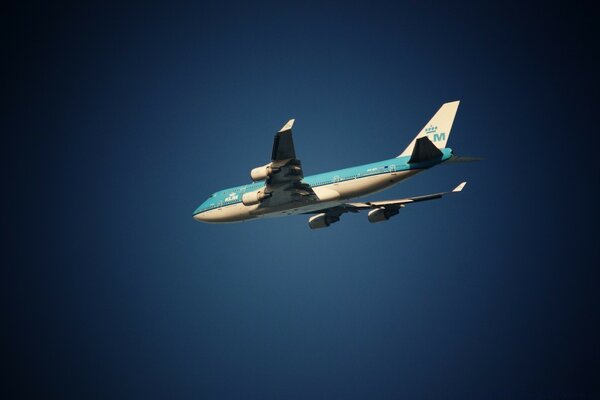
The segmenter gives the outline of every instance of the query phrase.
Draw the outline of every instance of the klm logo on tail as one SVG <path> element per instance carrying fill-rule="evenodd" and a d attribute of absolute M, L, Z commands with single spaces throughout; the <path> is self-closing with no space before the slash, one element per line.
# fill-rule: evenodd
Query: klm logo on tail
<path fill-rule="evenodd" d="M 425 129 L 427 136 L 433 135 L 433 139 L 432 140 L 433 142 L 444 141 L 446 140 L 446 133 L 437 133 L 437 126 L 429 125 L 431 126 Z"/>

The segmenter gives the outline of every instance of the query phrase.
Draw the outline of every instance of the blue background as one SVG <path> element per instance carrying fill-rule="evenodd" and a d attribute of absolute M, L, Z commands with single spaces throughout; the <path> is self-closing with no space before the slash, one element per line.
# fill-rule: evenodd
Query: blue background
<path fill-rule="evenodd" d="M 598 48 L 591 38 L 595 23 L 590 9 L 548 4 L 465 5 L 424 1 L 403 3 L 317 2 L 259 4 L 201 3 L 186 5 L 5 5 L 2 12 L 3 82 L 2 142 L 3 197 L 2 301 L 3 397 L 118 398 L 357 398 L 593 398 L 600 395 L 597 204 L 593 193 L 598 184 L 595 65 L 590 61 Z M 273 135 L 289 118 L 296 118 L 295 145 L 307 175 L 392 157 L 399 154 L 443 102 L 460 99 L 461 104 L 449 143 L 457 154 L 486 157 L 482 163 L 440 166 L 370 199 L 388 199 L 447 190 L 464 180 L 469 182 L 463 194 L 408 207 L 386 224 L 369 225 L 365 214 L 346 215 L 328 230 L 310 231 L 303 216 L 232 225 L 203 225 L 191 219 L 192 211 L 213 191 L 247 182 L 250 169 L 269 161 Z"/>

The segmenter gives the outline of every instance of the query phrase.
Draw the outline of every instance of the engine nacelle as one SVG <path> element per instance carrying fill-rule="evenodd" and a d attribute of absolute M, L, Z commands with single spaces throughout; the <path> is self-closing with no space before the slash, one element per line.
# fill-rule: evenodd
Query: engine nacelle
<path fill-rule="evenodd" d="M 242 202 L 245 206 L 249 206 L 258 204 L 263 201 L 263 200 L 272 196 L 272 194 L 270 193 L 265 193 L 262 189 L 257 191 L 245 193 L 242 197 Z"/>
<path fill-rule="evenodd" d="M 311 229 L 317 229 L 324 228 L 329 226 L 333 223 L 337 222 L 341 219 L 338 217 L 329 216 L 325 213 L 321 213 L 316 215 L 309 218 L 308 222 Z"/>
<path fill-rule="evenodd" d="M 371 210 L 368 214 L 368 218 L 369 222 L 374 223 L 382 222 L 387 220 L 391 217 L 398 214 L 400 212 L 397 210 L 387 210 L 383 208 L 378 208 Z"/>
<path fill-rule="evenodd" d="M 280 168 L 276 168 L 272 166 L 272 162 L 263 166 L 252 169 L 250 173 L 251 179 L 256 182 L 257 181 L 265 180 L 266 179 L 270 176 L 280 171 Z"/>

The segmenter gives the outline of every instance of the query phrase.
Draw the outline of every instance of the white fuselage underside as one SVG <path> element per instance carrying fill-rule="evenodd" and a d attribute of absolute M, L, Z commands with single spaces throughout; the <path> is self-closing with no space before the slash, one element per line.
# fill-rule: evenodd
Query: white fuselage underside
<path fill-rule="evenodd" d="M 422 171 L 418 169 L 403 171 L 396 171 L 379 175 L 363 177 L 316 187 L 312 189 L 320 200 L 314 201 L 292 201 L 274 206 L 270 206 L 268 201 L 255 205 L 247 206 L 240 202 L 196 214 L 194 218 L 200 221 L 212 223 L 224 223 L 241 222 L 252 219 L 277 217 L 315 212 L 342 204 L 350 199 L 360 197 L 378 192 L 388 188 Z"/>

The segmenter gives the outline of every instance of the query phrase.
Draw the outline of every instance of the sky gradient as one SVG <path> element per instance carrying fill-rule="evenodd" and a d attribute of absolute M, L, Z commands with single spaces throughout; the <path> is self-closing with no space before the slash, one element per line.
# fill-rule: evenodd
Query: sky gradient
<path fill-rule="evenodd" d="M 600 395 L 597 205 L 593 193 L 598 184 L 597 141 L 592 120 L 596 111 L 591 10 L 541 4 L 466 5 L 425 1 L 401 4 L 346 2 L 275 4 L 196 3 L 185 5 L 3 5 L 2 42 L 5 58 L 2 164 L 5 178 L 3 204 L 2 328 L 4 399 L 34 395 L 55 398 L 363 399 L 390 398 L 592 399 Z M 231 225 L 205 225 L 192 220 L 192 211 L 216 190 L 249 182 L 249 170 L 269 162 L 273 134 L 292 117 L 296 152 L 307 175 L 397 156 L 443 103 L 462 100 L 448 145 L 460 155 L 485 157 L 485 162 L 437 167 L 369 199 L 378 200 L 445 191 L 466 180 L 469 184 L 461 194 L 407 207 L 387 223 L 369 225 L 365 213 L 344 216 L 327 230 L 310 231 L 305 215 Z"/>

